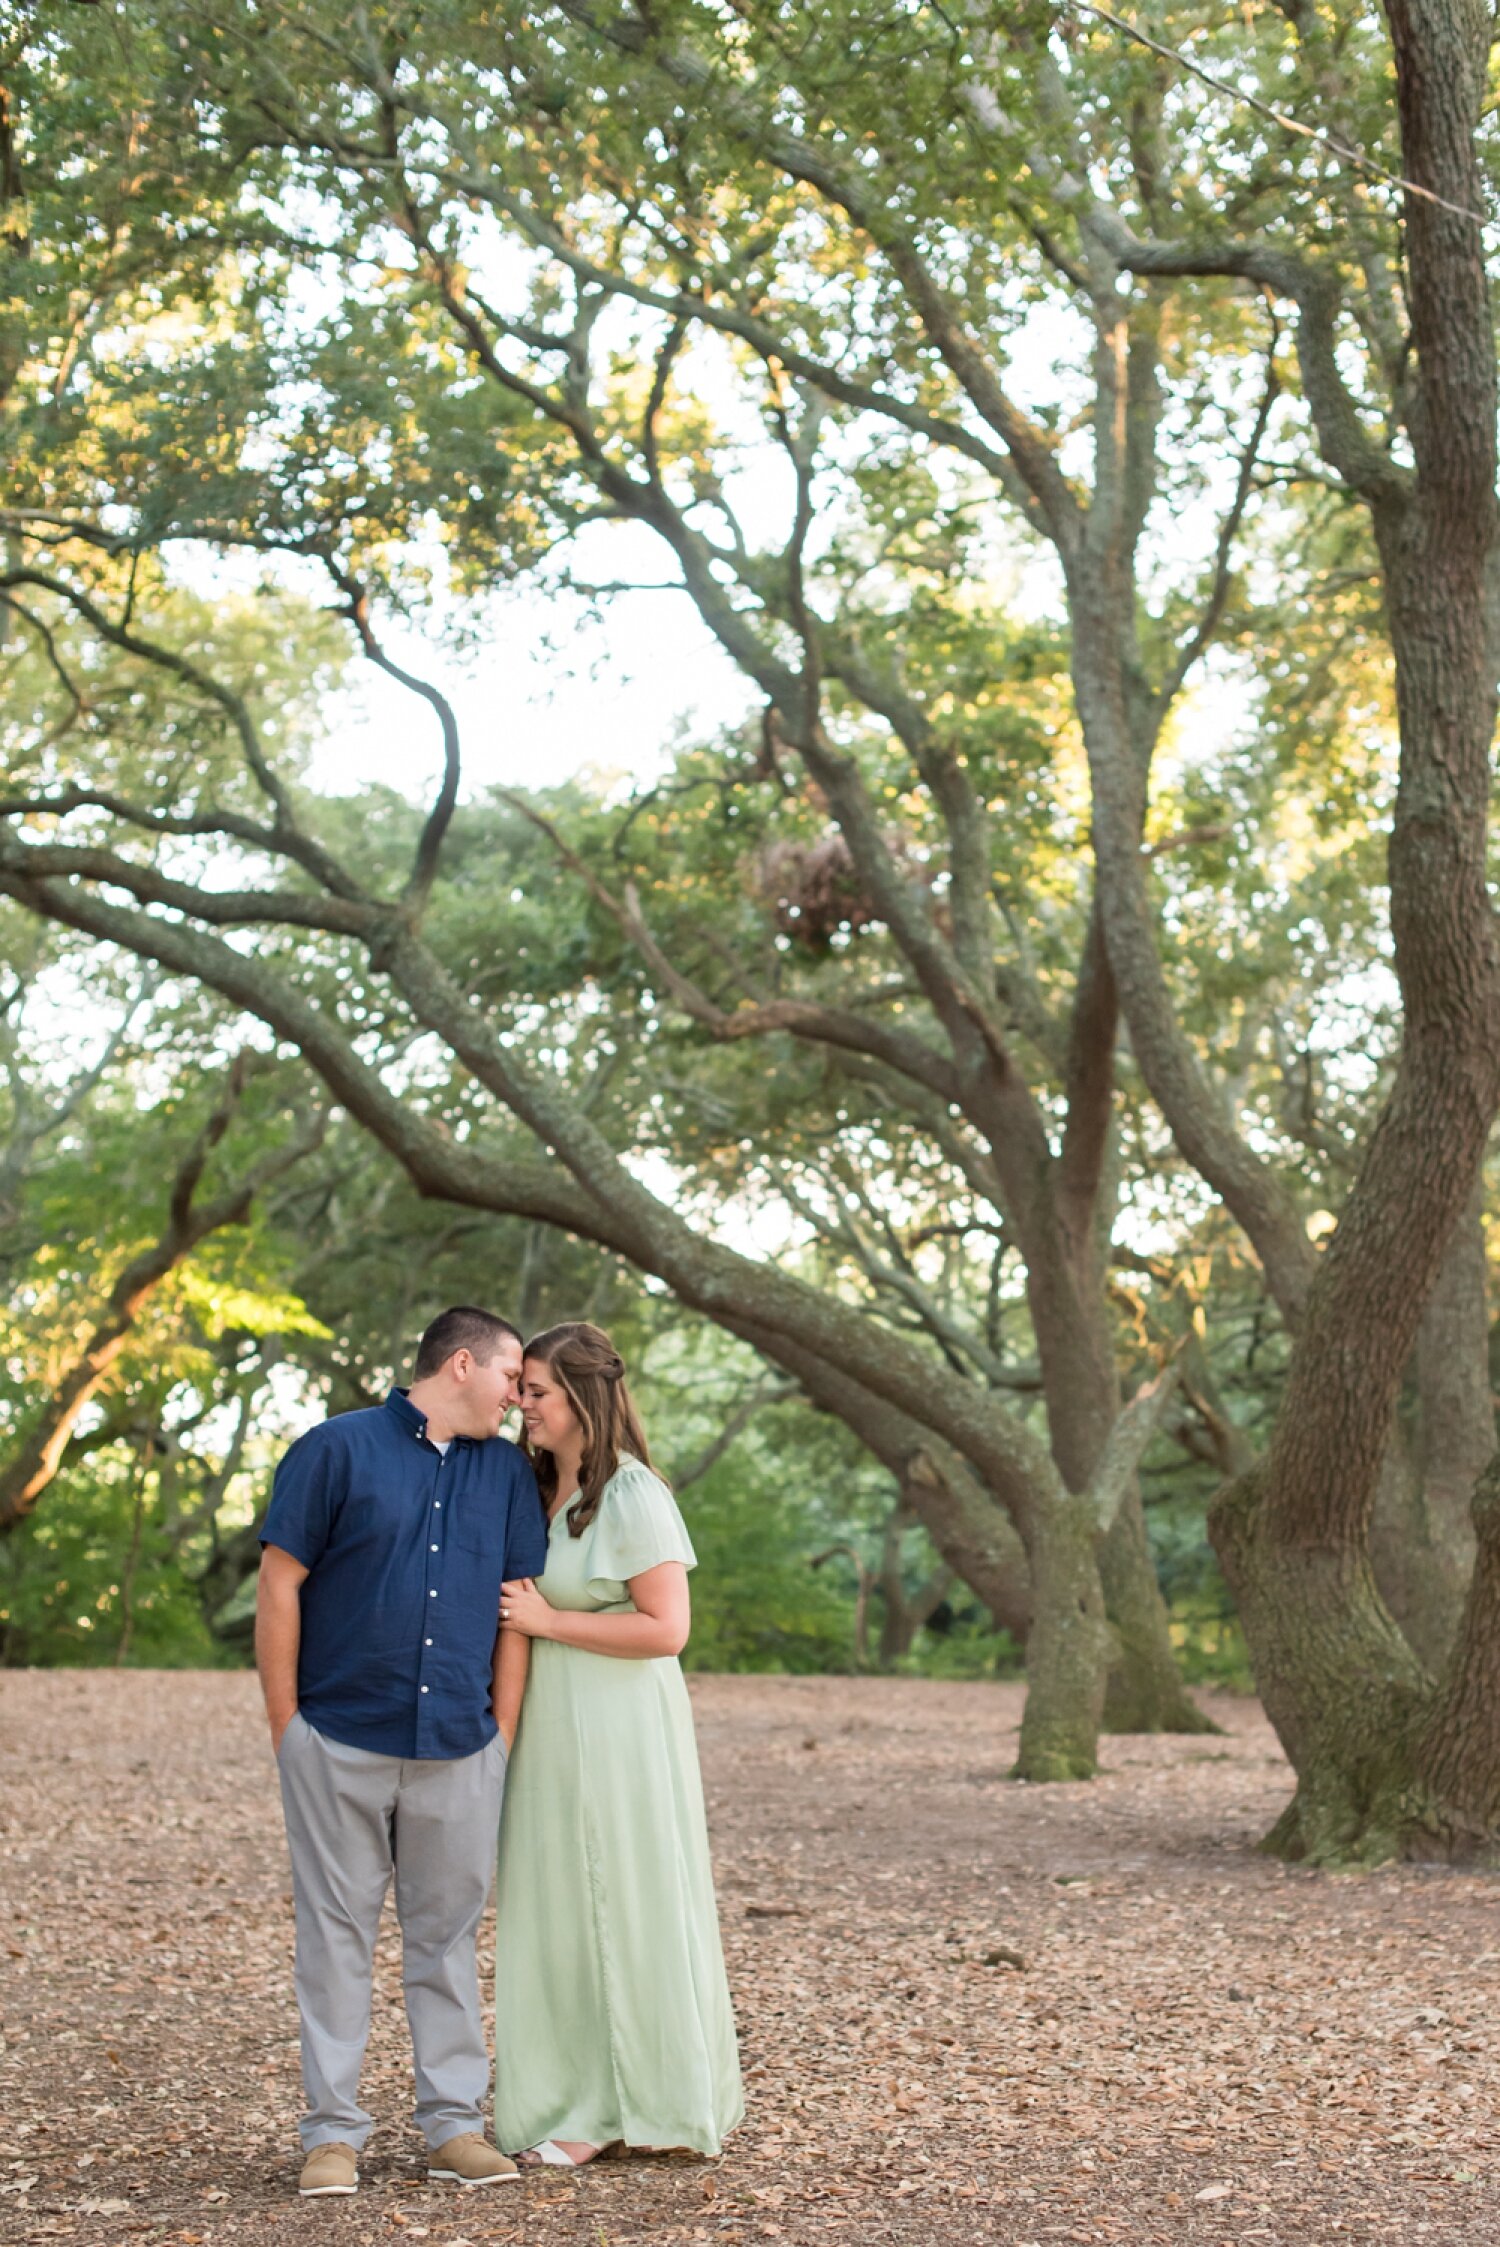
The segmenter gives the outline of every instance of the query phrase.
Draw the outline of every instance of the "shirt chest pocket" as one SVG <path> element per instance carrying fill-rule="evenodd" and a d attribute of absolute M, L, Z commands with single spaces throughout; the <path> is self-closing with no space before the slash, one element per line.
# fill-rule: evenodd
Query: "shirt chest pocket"
<path fill-rule="evenodd" d="M 408 1554 L 427 1519 L 427 1503 L 410 1491 L 372 1483 L 354 1486 L 345 1502 L 340 1526 L 346 1540 L 366 1546 L 372 1555 Z"/>
<path fill-rule="evenodd" d="M 456 1500 L 452 1500 L 451 1533 L 455 1548 L 479 1564 L 498 1569 L 502 1561 L 504 1545 L 504 1526 L 503 1509 L 477 1495 L 461 1494 Z"/>

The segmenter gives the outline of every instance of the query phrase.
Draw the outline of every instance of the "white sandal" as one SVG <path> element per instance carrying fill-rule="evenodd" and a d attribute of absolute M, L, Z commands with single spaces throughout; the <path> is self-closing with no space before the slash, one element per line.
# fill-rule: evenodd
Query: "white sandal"
<path fill-rule="evenodd" d="M 596 2147 L 582 2160 L 577 2159 L 555 2140 L 547 2139 L 528 2149 L 518 2158 L 522 2166 L 553 2166 L 581 2167 L 608 2154 L 612 2148 L 608 2145 Z"/>

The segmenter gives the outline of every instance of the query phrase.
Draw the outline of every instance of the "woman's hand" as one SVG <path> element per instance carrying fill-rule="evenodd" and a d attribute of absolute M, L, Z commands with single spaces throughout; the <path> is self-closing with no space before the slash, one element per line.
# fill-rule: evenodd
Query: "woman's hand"
<path fill-rule="evenodd" d="M 501 1629 L 516 1632 L 529 1638 L 545 1638 L 551 1635 L 554 1611 L 534 1582 L 530 1577 L 502 1584 L 499 1616 Z"/>

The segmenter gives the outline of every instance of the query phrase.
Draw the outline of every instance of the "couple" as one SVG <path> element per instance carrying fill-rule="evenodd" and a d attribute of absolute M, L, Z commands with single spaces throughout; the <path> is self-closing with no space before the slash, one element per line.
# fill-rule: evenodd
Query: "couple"
<path fill-rule="evenodd" d="M 743 2112 L 734 2027 L 720 1947 L 690 1706 L 676 1655 L 687 1638 L 692 1547 L 670 1490 L 654 1472 L 618 1354 L 599 1328 L 574 1321 L 524 1344 L 508 1321 L 462 1306 L 443 1312 L 422 1335 L 410 1388 L 310 1430 L 284 1456 L 264 1523 L 255 1645 L 280 1778 L 293 1874 L 303 2081 L 303 2196 L 352 2193 L 371 2120 L 356 2097 L 371 2008 L 372 1956 L 383 1899 L 394 1875 L 420 2124 L 431 2178 L 474 2187 L 515 2179 L 523 2166 L 576 2164 L 623 2145 L 715 2152 Z M 495 1871 L 498 1828 L 495 2145 L 481 2128 L 488 2077 L 475 1942 Z M 520 1401 L 526 1449 L 500 1436 L 502 1420 Z"/>

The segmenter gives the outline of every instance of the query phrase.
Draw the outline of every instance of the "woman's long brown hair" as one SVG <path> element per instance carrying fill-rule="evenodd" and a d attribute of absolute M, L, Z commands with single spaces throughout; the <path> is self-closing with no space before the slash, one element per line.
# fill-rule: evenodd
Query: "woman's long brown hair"
<path fill-rule="evenodd" d="M 579 1494 L 567 1511 L 570 1534 L 577 1538 L 595 1518 L 605 1486 L 618 1469 L 622 1454 L 631 1454 L 649 1467 L 651 1462 L 644 1432 L 627 1385 L 623 1360 L 606 1333 L 587 1321 L 572 1321 L 547 1330 L 524 1344 L 524 1356 L 546 1365 L 565 1396 L 583 1431 Z M 557 1487 L 557 1466 L 552 1452 L 526 1445 L 543 1499 L 550 1513 Z"/>

